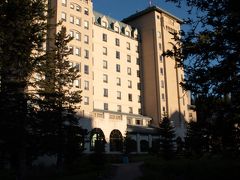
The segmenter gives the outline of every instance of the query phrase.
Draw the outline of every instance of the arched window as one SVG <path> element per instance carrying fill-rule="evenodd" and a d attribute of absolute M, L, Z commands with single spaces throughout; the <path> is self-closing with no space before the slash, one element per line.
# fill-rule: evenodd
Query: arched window
<path fill-rule="evenodd" d="M 141 140 L 140 143 L 140 151 L 143 152 L 147 152 L 149 150 L 149 146 L 148 141 L 144 140 Z"/>
<path fill-rule="evenodd" d="M 98 149 L 104 151 L 104 147 L 106 140 L 105 142 L 105 137 L 103 131 L 99 128 L 95 128 L 91 131 L 90 138 L 90 149 L 91 151 L 98 150 L 95 148 L 100 148 L 102 149 Z"/>
<path fill-rule="evenodd" d="M 122 151 L 123 149 L 123 139 L 122 135 L 120 131 L 115 129 L 115 130 L 112 131 L 110 135 L 110 151 Z"/>

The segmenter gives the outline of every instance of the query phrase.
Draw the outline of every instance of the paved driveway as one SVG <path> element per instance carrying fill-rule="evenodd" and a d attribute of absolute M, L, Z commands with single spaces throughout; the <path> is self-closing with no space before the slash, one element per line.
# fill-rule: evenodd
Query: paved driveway
<path fill-rule="evenodd" d="M 136 180 L 140 177 L 142 176 L 142 171 L 141 173 L 140 166 L 144 163 L 142 162 L 138 162 L 136 163 L 120 164 L 113 164 L 114 168 L 115 166 L 116 172 L 115 171 L 114 176 L 110 179 L 115 180 Z"/>

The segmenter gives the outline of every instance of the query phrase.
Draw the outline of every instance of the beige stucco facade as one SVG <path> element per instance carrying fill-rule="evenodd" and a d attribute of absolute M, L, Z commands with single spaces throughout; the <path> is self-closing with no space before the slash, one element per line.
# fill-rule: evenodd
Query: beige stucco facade
<path fill-rule="evenodd" d="M 165 113 L 174 121 L 177 135 L 184 137 L 184 122 L 189 121 L 188 106 L 189 98 L 188 93 L 184 92 L 179 84 L 184 75 L 182 70 L 176 68 L 174 59 L 161 56 L 164 51 L 171 48 L 172 37 L 169 32 L 169 30 L 179 31 L 181 21 L 168 13 L 156 7 L 151 7 L 124 20 L 124 23 L 97 12 L 93 10 L 93 3 L 89 0 L 49 0 L 51 7 L 55 13 L 49 22 L 53 24 L 62 21 L 62 25 L 66 27 L 69 34 L 73 39 L 69 45 L 73 52 L 69 59 L 74 67 L 79 68 L 80 78 L 74 81 L 74 87 L 82 91 L 82 97 L 81 108 L 78 112 L 80 125 L 90 131 L 94 129 L 100 129 L 103 133 L 107 142 L 106 152 L 114 151 L 114 147 L 111 147 L 111 134 L 114 132 L 120 133 L 122 137 L 126 134 L 129 126 L 145 128 L 150 128 L 149 125 L 158 125 Z M 140 143 L 141 139 L 148 142 L 150 147 L 155 134 L 147 134 L 141 135 L 136 133 L 133 137 L 137 142 L 138 152 L 141 152 Z M 86 151 L 90 151 L 91 147 L 87 144 Z M 52 32 L 59 31 L 60 26 Z M 91 137 L 89 137 L 89 142 L 91 145 Z M 149 133 L 153 130 L 148 129 Z"/>

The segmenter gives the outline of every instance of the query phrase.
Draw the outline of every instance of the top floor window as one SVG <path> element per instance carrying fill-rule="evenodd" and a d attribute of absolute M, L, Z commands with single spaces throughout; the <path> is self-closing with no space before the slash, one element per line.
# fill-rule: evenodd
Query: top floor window
<path fill-rule="evenodd" d="M 107 34 L 103 33 L 102 38 L 103 41 L 107 42 Z"/>
<path fill-rule="evenodd" d="M 117 37 L 115 40 L 115 44 L 116 46 L 120 46 L 120 41 Z"/>
<path fill-rule="evenodd" d="M 103 27 L 107 27 L 107 22 L 106 21 L 102 21 L 102 23 L 101 23 Z"/>
<path fill-rule="evenodd" d="M 84 13 L 85 15 L 89 15 L 89 12 L 88 8 L 84 8 Z"/>
<path fill-rule="evenodd" d="M 128 41 L 127 43 L 126 46 L 127 44 L 127 49 L 130 50 L 130 43 Z"/>
<path fill-rule="evenodd" d="M 116 32 L 119 32 L 119 27 L 118 26 L 114 26 L 116 27 L 114 28 Z"/>
<path fill-rule="evenodd" d="M 78 5 L 76 5 L 76 11 L 80 11 L 79 12 L 81 11 L 81 7 Z"/>

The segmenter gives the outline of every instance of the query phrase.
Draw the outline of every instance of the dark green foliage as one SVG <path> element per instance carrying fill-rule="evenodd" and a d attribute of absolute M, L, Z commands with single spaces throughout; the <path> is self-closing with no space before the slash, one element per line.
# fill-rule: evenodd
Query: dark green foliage
<path fill-rule="evenodd" d="M 84 142 L 84 133 L 83 129 L 79 127 L 75 111 L 79 108 L 79 104 L 81 100 L 80 91 L 74 90 L 72 85 L 74 80 L 79 77 L 77 69 L 71 65 L 67 58 L 70 53 L 70 51 L 66 45 L 71 41 L 72 38 L 66 35 L 66 28 L 62 27 L 55 37 L 55 42 L 54 46 L 49 47 L 49 51 L 47 52 L 45 61 L 39 63 L 36 72 L 40 75 L 40 79 L 36 80 L 35 84 L 38 89 L 36 102 L 39 109 L 38 112 L 39 124 L 38 128 L 41 139 L 40 149 L 44 149 L 42 153 L 51 154 L 57 154 L 57 163 L 58 167 L 62 167 L 64 160 L 69 161 L 77 157 L 83 149 L 82 147 Z"/>
<path fill-rule="evenodd" d="M 194 15 L 197 11 L 198 15 L 193 18 L 188 18 L 183 22 L 193 27 L 187 32 L 182 32 L 181 37 L 177 34 L 173 34 L 177 44 L 173 44 L 173 51 L 167 51 L 164 55 L 174 56 L 179 66 L 184 68 L 186 75 L 185 81 L 181 83 L 184 88 L 191 91 L 198 102 L 197 106 L 198 118 L 201 127 L 208 131 L 209 138 L 211 139 L 210 143 L 214 151 L 224 151 L 228 150 L 235 151 L 239 140 L 236 133 L 238 130 L 240 115 L 240 57 L 239 53 L 240 45 L 240 14 L 238 8 L 238 2 L 233 0 L 224 0 L 218 1 L 210 0 L 206 1 L 196 0 L 168 0 L 179 4 L 186 3 L 189 8 L 189 14 Z"/>
<path fill-rule="evenodd" d="M 165 116 L 160 124 L 159 129 L 159 133 L 161 137 L 160 140 L 160 150 L 165 158 L 171 158 L 173 154 L 174 150 L 175 132 L 170 120 L 166 117 Z"/>
<path fill-rule="evenodd" d="M 35 121 L 34 114 L 34 110 L 31 104 L 31 92 L 27 91 L 29 80 L 36 65 L 41 60 L 42 44 L 45 40 L 44 35 L 46 31 L 46 8 L 44 0 L 2 0 L 0 3 L 0 73 L 1 80 L 0 99 L 0 156 L 4 162 L 10 163 L 11 167 L 17 171 L 17 175 L 19 179 L 23 178 L 26 163 L 32 159 L 31 149 L 33 148 L 32 140 L 33 142 L 34 132 L 32 131 Z"/>

